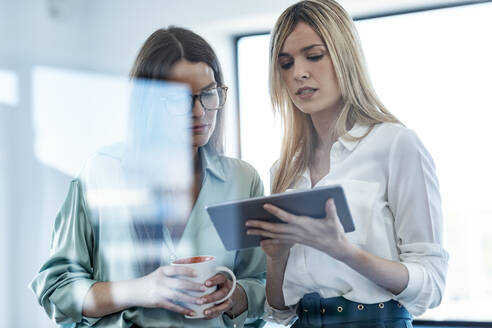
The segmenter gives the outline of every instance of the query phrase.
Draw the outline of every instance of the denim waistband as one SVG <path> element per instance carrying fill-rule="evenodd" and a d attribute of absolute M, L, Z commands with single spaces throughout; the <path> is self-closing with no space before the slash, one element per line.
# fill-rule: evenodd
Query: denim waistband
<path fill-rule="evenodd" d="M 412 316 L 401 304 L 393 300 L 380 303 L 369 304 L 353 302 L 342 297 L 321 298 L 318 293 L 307 294 L 300 300 L 298 308 L 299 327 L 326 327 L 359 322 L 369 322 L 373 323 L 398 320 L 408 321 L 408 323 L 412 322 Z M 407 327 L 411 327 L 409 323 Z"/>

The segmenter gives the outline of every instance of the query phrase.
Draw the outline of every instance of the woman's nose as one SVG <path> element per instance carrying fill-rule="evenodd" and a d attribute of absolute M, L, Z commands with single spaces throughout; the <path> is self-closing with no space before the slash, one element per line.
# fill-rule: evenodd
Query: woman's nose
<path fill-rule="evenodd" d="M 202 117 L 205 113 L 205 111 L 199 100 L 198 96 L 194 96 L 192 100 L 192 117 L 197 118 Z"/>
<path fill-rule="evenodd" d="M 294 78 L 297 80 L 304 80 L 310 77 L 310 75 L 306 66 L 301 63 L 296 63 L 293 68 L 294 74 Z"/>

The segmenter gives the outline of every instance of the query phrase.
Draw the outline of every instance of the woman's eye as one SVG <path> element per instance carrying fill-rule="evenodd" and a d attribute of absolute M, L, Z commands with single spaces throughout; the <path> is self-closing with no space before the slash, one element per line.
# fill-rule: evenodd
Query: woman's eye
<path fill-rule="evenodd" d="M 286 70 L 287 69 L 291 68 L 293 64 L 293 62 L 287 62 L 285 63 L 280 63 L 280 66 L 281 68 Z"/>
<path fill-rule="evenodd" d="M 201 97 L 210 97 L 215 95 L 216 93 L 214 91 L 208 90 L 206 91 L 202 91 L 201 95 L 203 96 Z"/>
<path fill-rule="evenodd" d="M 306 57 L 309 59 L 307 60 L 314 61 L 318 61 L 325 55 L 321 54 L 319 55 L 313 55 Z"/>

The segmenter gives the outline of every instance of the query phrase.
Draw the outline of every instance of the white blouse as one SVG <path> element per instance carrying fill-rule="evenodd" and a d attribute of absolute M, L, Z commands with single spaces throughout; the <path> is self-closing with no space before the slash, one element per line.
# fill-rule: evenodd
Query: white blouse
<path fill-rule="evenodd" d="M 375 126 L 367 136 L 358 141 L 350 141 L 340 138 L 333 144 L 330 156 L 330 172 L 315 185 L 311 185 L 309 168 L 290 188 L 301 189 L 338 184 L 343 186 L 356 228 L 354 232 L 347 233 L 348 238 L 361 248 L 373 254 L 386 259 L 400 262 L 407 267 L 409 274 L 408 286 L 397 296 L 377 285 L 343 263 L 318 250 L 297 243 L 291 249 L 284 276 L 283 291 L 285 302 L 290 309 L 285 311 L 277 310 L 265 305 L 265 320 L 286 324 L 295 319 L 295 306 L 306 293 L 318 292 L 322 298 L 341 296 L 352 301 L 364 303 L 377 303 L 393 299 L 402 303 L 413 316 L 421 315 L 426 309 L 439 305 L 443 295 L 447 270 L 448 254 L 443 248 L 443 225 L 439 187 L 432 158 L 414 132 L 398 124 L 384 123 Z M 367 126 L 356 125 L 348 132 L 353 136 L 363 136 L 368 130 Z M 277 168 L 275 164 L 271 170 L 272 181 Z"/>

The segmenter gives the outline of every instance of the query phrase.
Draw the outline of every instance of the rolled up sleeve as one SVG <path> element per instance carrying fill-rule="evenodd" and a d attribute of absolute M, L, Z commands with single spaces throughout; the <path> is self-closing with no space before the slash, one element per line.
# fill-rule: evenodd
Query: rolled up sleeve
<path fill-rule="evenodd" d="M 388 203 L 395 219 L 395 228 L 401 263 L 406 266 L 409 274 L 409 281 L 407 287 L 399 294 L 394 297 L 401 303 L 415 316 L 422 314 L 426 309 L 438 306 L 442 299 L 444 291 L 448 259 L 448 254 L 443 247 L 443 220 L 439 187 L 433 160 L 427 150 L 413 131 L 404 128 L 393 141 L 389 159 Z"/>
<path fill-rule="evenodd" d="M 230 318 L 226 315 L 222 316 L 227 326 L 232 326 L 235 324 L 240 327 L 244 325 L 247 327 L 258 327 L 262 325 L 263 321 L 262 317 L 264 312 L 265 294 L 266 264 L 266 259 L 263 251 L 259 248 L 249 248 L 237 252 L 234 271 L 237 278 L 237 282 L 245 291 L 247 298 L 248 306 L 247 310 L 240 315 L 233 319 Z"/>
<path fill-rule="evenodd" d="M 77 322 L 84 322 L 89 324 L 97 319 L 83 317 L 82 313 L 85 296 L 91 287 L 96 281 L 92 279 L 92 254 L 94 246 L 94 237 L 92 226 L 89 221 L 81 186 L 79 180 L 74 180 L 71 184 L 68 194 L 56 218 L 53 231 L 49 258 L 32 281 L 29 286 L 36 296 L 39 303 L 43 307 L 50 318 L 58 324 L 67 324 Z"/>
<path fill-rule="evenodd" d="M 290 306 L 286 310 L 282 310 L 276 309 L 270 306 L 266 299 L 264 309 L 265 313 L 264 314 L 264 320 L 280 324 L 287 326 L 292 324 L 296 320 L 297 316 L 296 305 Z"/>

